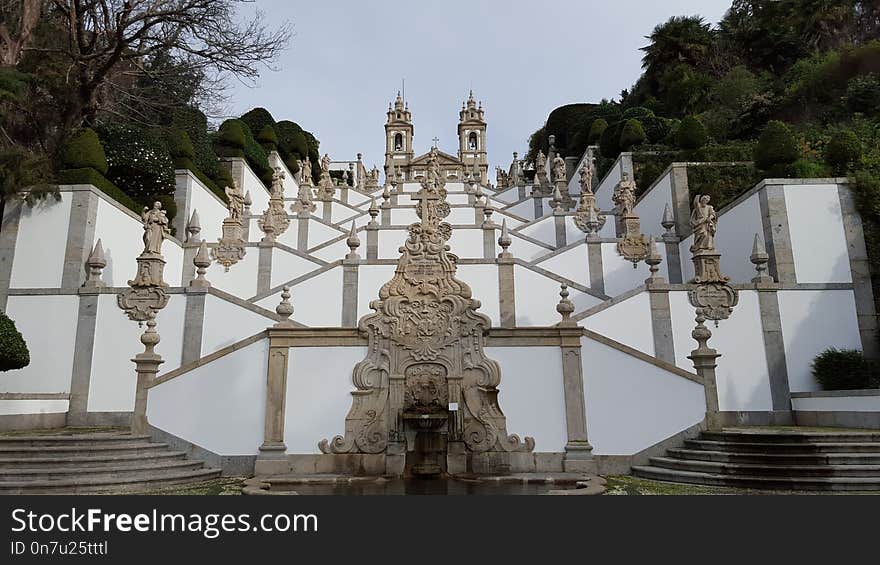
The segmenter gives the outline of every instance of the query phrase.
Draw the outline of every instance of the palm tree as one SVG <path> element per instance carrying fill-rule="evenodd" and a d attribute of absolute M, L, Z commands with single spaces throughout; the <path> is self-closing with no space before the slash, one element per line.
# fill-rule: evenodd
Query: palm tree
<path fill-rule="evenodd" d="M 655 27 L 651 35 L 646 37 L 652 43 L 640 49 L 645 53 L 642 60 L 642 65 L 648 74 L 658 75 L 665 67 L 682 63 L 698 67 L 705 56 L 714 38 L 714 34 L 709 24 L 701 16 L 676 16 L 671 18 L 666 22 Z"/>

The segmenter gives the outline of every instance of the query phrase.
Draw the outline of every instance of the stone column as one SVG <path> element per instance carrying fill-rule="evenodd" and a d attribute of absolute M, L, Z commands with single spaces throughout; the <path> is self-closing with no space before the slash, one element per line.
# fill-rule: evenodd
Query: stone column
<path fill-rule="evenodd" d="M 0 232 L 0 310 L 5 311 L 7 306 L 8 291 L 11 285 L 11 277 L 20 220 L 23 203 L 10 200 L 5 205 Z"/>
<path fill-rule="evenodd" d="M 706 319 L 703 315 L 701 309 L 697 309 L 696 326 L 691 335 L 698 343 L 698 347 L 687 357 L 693 361 L 695 370 L 703 382 L 706 406 L 705 425 L 709 431 L 718 431 L 722 429 L 719 407 L 716 376 L 717 358 L 721 356 L 717 351 L 708 347 L 707 342 L 712 335 L 710 331 L 704 324 Z"/>
<path fill-rule="evenodd" d="M 357 249 L 360 245 L 360 241 L 357 235 L 355 224 L 353 221 L 347 242 L 350 251 L 343 260 L 343 285 L 341 323 L 342 327 L 356 327 L 358 320 L 358 268 L 360 261 L 360 257 L 357 253 Z"/>
<path fill-rule="evenodd" d="M 648 283 L 647 288 L 649 295 L 655 357 L 675 365 L 675 357 L 669 293 L 669 285 L 663 282 Z"/>
<path fill-rule="evenodd" d="M 147 329 L 140 339 L 145 347 L 144 352 L 138 354 L 131 360 L 136 364 L 137 380 L 134 409 L 131 420 L 131 435 L 143 435 L 148 433 L 149 429 L 147 414 L 148 389 L 158 372 L 159 366 L 164 362 L 159 354 L 155 353 L 154 349 L 161 339 L 155 329 L 155 314 L 151 312 L 147 325 Z"/>
<path fill-rule="evenodd" d="M 200 248 L 201 244 L 200 234 L 201 228 L 197 210 L 194 209 L 189 220 L 186 227 L 186 231 L 188 236 L 183 244 L 183 255 L 181 281 L 181 286 L 187 286 L 195 278 L 195 269 L 193 261 Z"/>
<path fill-rule="evenodd" d="M 769 275 L 780 283 L 797 283 L 784 191 L 784 185 L 774 184 L 766 184 L 758 193 L 763 226 L 763 237 L 769 256 Z"/>
<path fill-rule="evenodd" d="M 274 241 L 265 241 L 265 239 L 259 243 L 258 271 L 257 276 L 257 294 L 262 294 L 267 292 L 271 287 L 272 257 L 274 246 Z"/>
<path fill-rule="evenodd" d="M 308 249 L 310 214 L 304 210 L 299 212 L 296 219 L 297 223 L 297 250 L 303 252 L 307 252 Z"/>
<path fill-rule="evenodd" d="M 511 242 L 505 218 L 502 223 L 501 234 L 498 243 L 502 250 L 497 259 L 499 283 L 499 304 L 500 326 L 506 328 L 513 328 L 516 324 L 515 301 L 515 279 L 513 255 L 508 250 Z"/>
<path fill-rule="evenodd" d="M 85 278 L 85 265 L 93 246 L 98 203 L 98 196 L 90 189 L 68 192 L 71 202 L 71 207 L 68 225 L 68 231 L 62 275 L 61 288 L 68 289 L 75 289 L 81 286 Z"/>
<path fill-rule="evenodd" d="M 324 201 L 322 204 L 323 208 L 322 209 L 322 218 L 325 222 L 330 223 L 332 222 L 332 201 Z"/>
<path fill-rule="evenodd" d="M 553 213 L 554 218 L 555 234 L 556 245 L 557 249 L 564 247 L 567 243 L 567 237 L 565 219 L 565 213 L 561 207 L 558 204 Z"/>
<path fill-rule="evenodd" d="M 878 349 L 878 323 L 871 281 L 870 270 L 861 219 L 856 208 L 853 194 L 847 186 L 838 185 L 838 191 L 849 258 L 858 323 L 863 354 L 870 359 L 880 359 L 880 349 Z"/>
<path fill-rule="evenodd" d="M 535 190 L 533 186 L 534 211 L 535 219 L 542 217 L 544 216 L 543 207 L 543 200 L 540 194 L 536 195 L 534 194 Z"/>
<path fill-rule="evenodd" d="M 604 280 L 604 271 L 602 255 L 602 245 L 601 241 L 588 241 L 587 246 L 587 256 L 590 280 L 590 287 L 598 292 L 605 293 Z"/>
<path fill-rule="evenodd" d="M 497 226 L 491 219 L 492 208 L 488 207 L 483 208 L 485 219 L 481 225 L 483 236 L 483 243 L 484 259 L 496 259 L 495 246 L 495 229 Z"/>
<path fill-rule="evenodd" d="M 595 474 L 597 470 L 588 438 L 582 363 L 581 362 L 581 338 L 584 331 L 569 318 L 575 307 L 568 298 L 567 286 L 563 284 L 557 311 L 562 315 L 562 321 L 557 324 L 559 335 L 562 360 L 563 382 L 567 436 L 563 466 L 564 472 L 571 472 Z"/>
<path fill-rule="evenodd" d="M 690 225 L 691 201 L 688 182 L 687 167 L 686 163 L 673 163 L 670 173 L 672 208 L 675 229 L 678 234 L 683 234 L 690 233 L 691 229 Z"/>
<path fill-rule="evenodd" d="M 286 318 L 282 321 L 277 323 L 268 330 L 269 338 L 269 348 L 267 368 L 267 384 L 265 406 L 264 440 L 259 449 L 259 453 L 255 462 L 255 475 L 261 476 L 282 474 L 288 472 L 289 468 L 284 440 L 284 430 L 289 349 L 287 343 L 280 339 L 284 334 L 283 330 L 293 326 L 288 318 L 294 311 L 289 301 L 290 295 L 288 286 L 283 288 L 282 301 L 275 311 Z"/>
<path fill-rule="evenodd" d="M 200 358 L 204 326 L 205 306 L 208 288 L 203 288 L 190 286 L 185 289 L 185 312 L 182 342 L 182 350 L 181 365 L 192 363 Z"/>
<path fill-rule="evenodd" d="M 95 337 L 99 292 L 98 286 L 79 288 L 79 307 L 78 311 L 68 410 L 67 425 L 72 426 L 87 426 L 87 412 Z"/>

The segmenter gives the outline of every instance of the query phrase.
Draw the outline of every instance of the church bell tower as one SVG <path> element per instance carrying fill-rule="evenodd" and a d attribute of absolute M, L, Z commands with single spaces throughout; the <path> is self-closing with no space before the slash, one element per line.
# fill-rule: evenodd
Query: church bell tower
<path fill-rule="evenodd" d="M 468 100 L 462 104 L 462 108 L 460 112 L 460 121 L 458 125 L 459 148 L 458 155 L 464 166 L 466 175 L 473 170 L 475 160 L 480 174 L 479 182 L 483 185 L 488 184 L 488 163 L 486 149 L 486 122 L 484 118 L 484 112 L 481 101 L 478 107 L 471 90 Z"/>
<path fill-rule="evenodd" d="M 399 168 L 407 176 L 409 165 L 414 156 L 412 145 L 413 133 L 412 116 L 399 91 L 394 103 L 389 105 L 385 127 L 386 134 L 385 171 L 386 177 L 394 174 L 392 167 Z"/>

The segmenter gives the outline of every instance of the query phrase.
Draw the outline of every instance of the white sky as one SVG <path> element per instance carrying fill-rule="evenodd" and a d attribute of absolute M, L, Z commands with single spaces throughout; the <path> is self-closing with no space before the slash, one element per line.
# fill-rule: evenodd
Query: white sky
<path fill-rule="evenodd" d="M 351 160 L 361 151 L 368 167 L 384 164 L 384 114 L 405 79 L 407 100 L 413 114 L 415 154 L 427 151 L 437 135 L 440 149 L 456 155 L 458 112 L 471 87 L 483 103 L 488 124 L 487 137 L 491 179 L 496 165 L 508 168 L 513 150 L 525 154 L 529 135 L 544 123 L 550 110 L 563 104 L 619 97 L 620 90 L 630 87 L 640 75 L 641 48 L 654 26 L 674 15 L 701 15 L 714 24 L 722 17 L 732 0 L 613 0 L 561 0 L 550 2 L 515 0 L 445 0 L 437 2 L 309 0 L 257 0 L 256 5 L 270 21 L 290 20 L 296 31 L 290 46 L 276 63 L 277 71 L 265 70 L 254 88 L 237 83 L 230 92 L 229 111 L 236 116 L 258 105 L 267 108 L 277 120 L 291 119 L 315 134 L 321 143 L 321 154 L 328 152 L 333 160 Z"/>

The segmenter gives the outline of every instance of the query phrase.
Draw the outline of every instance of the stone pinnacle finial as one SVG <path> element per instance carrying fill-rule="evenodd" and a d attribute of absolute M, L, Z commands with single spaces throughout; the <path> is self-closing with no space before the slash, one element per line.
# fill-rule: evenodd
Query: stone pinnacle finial
<path fill-rule="evenodd" d="M 670 207 L 669 203 L 666 203 L 661 222 L 661 226 L 666 230 L 662 237 L 664 240 L 668 239 L 672 239 L 677 237 L 674 227 L 675 227 L 675 220 Z"/>
<path fill-rule="evenodd" d="M 576 323 L 569 318 L 574 311 L 574 306 L 569 298 L 569 292 L 566 284 L 562 283 L 561 286 L 561 290 L 559 294 L 561 298 L 556 308 L 557 312 L 562 316 L 562 320 L 556 325 L 563 326 L 572 326 Z"/>
<path fill-rule="evenodd" d="M 375 221 L 379 214 L 379 209 L 376 203 L 375 197 L 371 197 L 371 203 L 369 208 L 368 213 L 371 218 L 370 223 L 374 225 Z"/>
<path fill-rule="evenodd" d="M 190 287 L 201 288 L 207 288 L 211 286 L 210 282 L 205 277 L 207 270 L 211 263 L 206 240 L 202 240 L 198 251 L 193 259 L 193 263 L 196 267 L 197 277 L 190 282 Z"/>
<path fill-rule="evenodd" d="M 283 319 L 274 325 L 277 327 L 289 327 L 293 326 L 293 322 L 289 319 L 294 310 L 293 306 L 290 302 L 291 293 L 290 292 L 290 287 L 283 286 L 281 296 L 282 300 L 276 308 L 276 313 Z"/>
<path fill-rule="evenodd" d="M 512 242 L 508 229 L 506 218 L 502 220 L 501 233 L 498 242 L 499 246 L 502 248 L 502 252 L 497 257 L 501 259 L 507 259 L 512 257 L 512 255 L 508 249 Z"/>
<path fill-rule="evenodd" d="M 244 198 L 244 205 L 249 208 L 252 204 L 252 200 L 250 191 L 247 191 Z"/>
<path fill-rule="evenodd" d="M 648 253 L 644 261 L 649 265 L 650 277 L 644 282 L 648 285 L 664 283 L 665 282 L 664 278 L 657 275 L 659 269 L 658 265 L 662 262 L 662 258 L 657 249 L 656 240 L 654 236 L 650 236 L 648 244 Z"/>
<path fill-rule="evenodd" d="M 391 195 L 389 190 L 389 186 L 387 183 L 383 186 L 383 190 L 381 196 L 383 200 L 381 207 L 384 208 L 388 208 L 391 206 L 390 199 Z"/>
<path fill-rule="evenodd" d="M 752 282 L 759 283 L 771 283 L 775 280 L 766 273 L 769 256 L 764 245 L 763 241 L 756 232 L 754 239 L 752 252 L 750 256 L 750 260 L 755 266 L 757 274 L 752 280 Z"/>
<path fill-rule="evenodd" d="M 107 263 L 104 254 L 101 239 L 99 238 L 96 243 L 86 262 L 88 269 L 88 274 L 87 279 L 82 286 L 90 288 L 103 287 L 107 285 L 101 280 L 102 272 Z"/>
<path fill-rule="evenodd" d="M 494 211 L 494 210 L 487 202 L 483 210 L 484 218 L 482 225 L 482 227 L 487 228 L 494 227 L 494 223 L 492 222 L 491 217 Z"/>
<path fill-rule="evenodd" d="M 707 342 L 712 337 L 712 333 L 705 325 L 706 318 L 702 309 L 697 307 L 696 312 L 696 316 L 695 320 L 697 323 L 692 333 L 692 337 L 698 342 L 698 347 L 696 351 L 702 352 L 708 350 Z"/>
<path fill-rule="evenodd" d="M 564 212 L 562 206 L 563 202 L 562 201 L 562 196 L 558 186 L 554 190 L 553 199 L 554 213 L 561 214 Z"/>
<path fill-rule="evenodd" d="M 354 260 L 361 259 L 357 252 L 357 248 L 359 247 L 361 243 L 356 231 L 356 226 L 354 221 L 352 221 L 351 228 L 346 243 L 350 250 L 350 252 L 346 255 L 345 259 L 350 260 Z"/>
<path fill-rule="evenodd" d="M 186 229 L 188 236 L 187 242 L 199 242 L 201 229 L 200 220 L 196 209 L 193 209 L 191 216 L 187 225 Z"/>
<path fill-rule="evenodd" d="M 160 337 L 155 328 L 157 324 L 155 320 L 156 313 L 151 311 L 146 322 L 147 328 L 140 338 L 141 343 L 145 346 L 145 350 L 142 354 L 150 356 L 155 355 L 154 347 L 160 342 Z"/>

